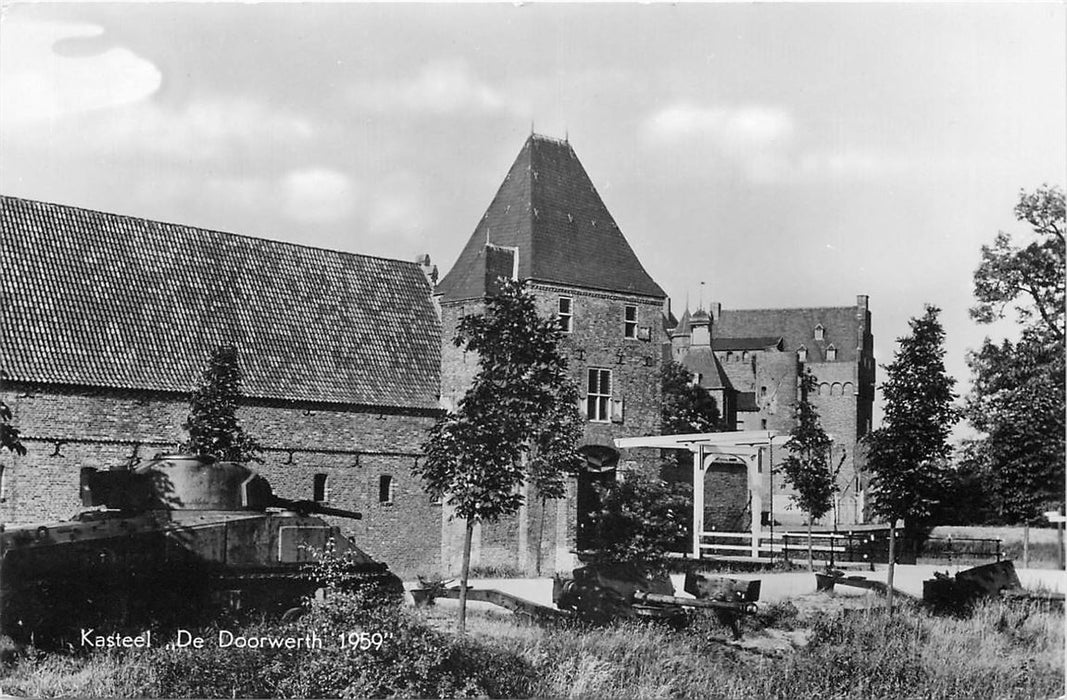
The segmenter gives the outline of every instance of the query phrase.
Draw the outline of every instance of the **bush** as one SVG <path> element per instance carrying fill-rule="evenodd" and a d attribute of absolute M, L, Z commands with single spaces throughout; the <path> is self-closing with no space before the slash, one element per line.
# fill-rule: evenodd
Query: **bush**
<path fill-rule="evenodd" d="M 468 638 L 458 638 L 438 632 L 418 622 L 397 604 L 369 605 L 359 592 L 335 594 L 314 606 L 304 618 L 290 625 L 267 624 L 248 627 L 240 632 L 247 636 L 300 636 L 314 634 L 322 641 L 322 649 L 238 649 L 162 650 L 155 662 L 158 677 L 150 695 L 179 697 L 521 697 L 529 694 L 533 676 L 530 666 L 514 654 L 494 650 Z M 382 635 L 365 649 L 339 642 L 341 634 L 355 641 L 361 632 Z"/>

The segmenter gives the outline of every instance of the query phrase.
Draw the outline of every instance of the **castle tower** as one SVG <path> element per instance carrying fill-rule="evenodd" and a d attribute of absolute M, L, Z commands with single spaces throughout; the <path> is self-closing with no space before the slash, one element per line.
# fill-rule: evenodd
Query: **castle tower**
<path fill-rule="evenodd" d="M 564 348 L 573 377 L 583 393 L 582 412 L 586 420 L 583 451 L 587 458 L 587 472 L 572 485 L 567 500 L 547 503 L 542 513 L 540 501 L 527 492 L 527 505 L 515 521 L 481 528 L 478 556 L 482 566 L 492 565 L 542 573 L 571 567 L 570 550 L 582 546 L 580 530 L 587 512 L 595 507 L 593 481 L 615 478 L 616 471 L 651 466 L 658 455 L 631 454 L 620 464 L 613 438 L 654 434 L 660 430 L 660 370 L 664 337 L 661 317 L 667 295 L 641 265 L 568 142 L 533 134 L 527 139 L 496 194 L 455 263 L 436 288 L 442 319 L 442 406 L 452 409 L 463 395 L 477 369 L 477 358 L 452 345 L 458 320 L 465 314 L 482 313 L 485 298 L 500 275 L 525 281 L 536 297 L 541 314 L 558 317 L 565 331 Z M 446 533 L 442 550 L 449 549 L 454 538 Z M 443 560 L 455 559 L 443 551 Z"/>

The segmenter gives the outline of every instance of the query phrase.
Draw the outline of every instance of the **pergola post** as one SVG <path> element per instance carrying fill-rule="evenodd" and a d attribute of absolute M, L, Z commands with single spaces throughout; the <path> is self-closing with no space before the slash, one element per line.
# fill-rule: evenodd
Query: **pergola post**
<path fill-rule="evenodd" d="M 699 446 L 692 446 L 693 466 L 693 556 L 696 561 L 701 559 L 701 549 L 702 535 L 704 524 L 703 519 L 704 504 L 703 451 Z"/>

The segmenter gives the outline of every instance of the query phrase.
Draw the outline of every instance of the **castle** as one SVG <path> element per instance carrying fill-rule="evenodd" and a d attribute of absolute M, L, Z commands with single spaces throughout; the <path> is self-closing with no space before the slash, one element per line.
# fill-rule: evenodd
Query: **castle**
<path fill-rule="evenodd" d="M 476 528 L 471 560 L 478 566 L 545 573 L 572 567 L 586 517 L 596 500 L 593 484 L 659 463 L 658 450 L 616 450 L 614 439 L 658 434 L 660 418 L 660 371 L 665 361 L 680 360 L 717 399 L 731 428 L 788 431 L 801 367 L 810 367 L 820 380 L 817 404 L 839 447 L 840 523 L 862 520 L 862 459 L 855 442 L 870 429 L 874 376 L 870 314 L 863 295 L 854 307 L 733 311 L 717 305 L 674 319 L 665 292 L 642 267 L 568 142 L 531 134 L 453 267 L 439 280 L 427 255 L 412 263 L 332 251 L 10 197 L 0 199 L 0 334 L 0 366 L 9 375 L 3 394 L 28 449 L 27 456 L 0 454 L 0 523 L 66 519 L 79 508 L 78 469 L 83 466 L 120 468 L 181 445 L 188 398 L 212 349 L 225 342 L 237 346 L 244 378 L 241 420 L 266 448 L 262 471 L 282 496 L 307 497 L 365 513 L 362 522 L 345 524 L 368 551 L 404 576 L 455 569 L 462 531 L 445 505 L 433 502 L 410 473 L 431 424 L 459 400 L 477 367 L 475 358 L 451 344 L 459 318 L 482 309 L 485 295 L 500 276 L 526 280 L 544 314 L 560 319 L 570 370 L 583 391 L 585 469 L 559 502 L 530 498 L 515 517 Z M 779 522 L 791 512 L 780 482 L 768 502 Z"/>

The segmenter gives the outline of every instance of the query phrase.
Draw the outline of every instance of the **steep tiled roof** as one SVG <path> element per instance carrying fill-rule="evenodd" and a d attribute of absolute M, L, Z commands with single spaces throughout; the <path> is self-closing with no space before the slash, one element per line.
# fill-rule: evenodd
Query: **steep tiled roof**
<path fill-rule="evenodd" d="M 417 264 L 331 251 L 3 196 L 0 209 L 0 365 L 14 381 L 83 385 L 112 388 L 186 392 L 194 387 L 214 346 L 235 343 L 244 377 L 242 391 L 249 397 L 423 409 L 436 407 L 439 388 L 440 329 L 427 280 Z"/>
<path fill-rule="evenodd" d="M 766 337 L 742 337 L 738 338 L 724 337 L 714 337 L 712 340 L 712 348 L 717 351 L 734 350 L 754 350 L 779 349 L 783 342 L 782 336 L 768 336 Z"/>
<path fill-rule="evenodd" d="M 711 349 L 706 347 L 691 347 L 681 360 L 681 364 L 692 373 L 701 375 L 700 380 L 700 385 L 709 389 L 731 389 L 733 386 L 719 361 L 715 356 Z"/>
<path fill-rule="evenodd" d="M 859 344 L 860 314 L 866 312 L 854 306 L 848 307 L 818 307 L 812 308 L 737 310 L 722 309 L 721 314 L 713 330 L 713 336 L 720 339 L 733 338 L 771 337 L 783 339 L 785 351 L 796 351 L 802 344 L 807 349 L 810 362 L 823 362 L 825 347 L 833 343 L 838 351 L 837 360 L 842 361 L 854 361 L 857 356 L 856 348 Z M 824 328 L 824 339 L 818 342 L 814 337 L 814 328 L 821 323 Z"/>
<path fill-rule="evenodd" d="M 484 251 L 486 243 L 519 248 L 518 278 L 600 290 L 623 292 L 664 299 L 665 293 L 646 272 L 611 216 L 569 143 L 531 134 L 452 269 L 441 281 L 437 289 L 445 301 L 483 297 L 485 292 Z"/>

